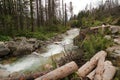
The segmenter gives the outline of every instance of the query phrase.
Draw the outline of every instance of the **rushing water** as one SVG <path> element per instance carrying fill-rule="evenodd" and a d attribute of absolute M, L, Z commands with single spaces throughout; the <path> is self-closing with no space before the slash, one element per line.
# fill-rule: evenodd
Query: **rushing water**
<path fill-rule="evenodd" d="M 56 42 L 49 44 L 48 45 L 46 48 L 47 48 L 47 51 L 44 53 L 42 53 L 38 54 L 40 53 L 35 53 L 35 52 L 29 55 L 23 57 L 15 62 L 11 63 L 13 64 L 1 65 L 1 67 L 7 71 L 11 72 L 10 73 L 22 71 L 28 70 L 32 70 L 36 69 L 45 64 L 49 63 L 50 59 L 50 57 L 55 55 L 59 54 L 66 49 L 66 50 L 70 49 L 70 50 L 74 47 L 73 43 L 73 39 L 79 34 L 79 29 L 75 28 L 70 30 L 68 30 L 64 35 L 63 33 L 63 37 L 62 41 Z"/>

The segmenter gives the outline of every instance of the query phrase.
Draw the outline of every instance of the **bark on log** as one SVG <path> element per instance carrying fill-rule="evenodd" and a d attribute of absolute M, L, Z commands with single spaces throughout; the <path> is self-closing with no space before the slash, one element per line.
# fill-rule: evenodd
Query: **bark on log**
<path fill-rule="evenodd" d="M 94 80 L 94 78 L 96 70 L 93 70 L 92 72 L 87 75 L 87 78 L 90 80 Z"/>
<path fill-rule="evenodd" d="M 28 75 L 25 74 L 21 75 L 15 75 L 11 76 L 11 74 L 9 78 L 2 79 L 3 80 L 33 80 L 39 77 L 40 76 L 42 76 L 48 73 L 50 71 L 45 71 L 47 72 L 40 72 L 32 73 Z M 1 79 L 0 79 L 0 80 L 1 80 Z"/>
<path fill-rule="evenodd" d="M 103 74 L 103 79 L 101 80 L 112 80 L 116 72 L 116 68 L 111 64 L 112 63 L 108 61 L 104 63 L 104 68 L 105 70 Z"/>
<path fill-rule="evenodd" d="M 79 77 L 83 78 L 87 76 L 85 75 L 87 75 L 96 67 L 98 60 L 102 57 L 107 55 L 108 54 L 104 51 L 99 51 L 101 52 L 95 53 L 97 54 L 93 56 L 90 60 L 91 61 L 89 61 L 81 67 L 78 71 L 78 73 Z"/>
<path fill-rule="evenodd" d="M 106 56 L 107 55 L 103 55 L 98 61 L 97 68 L 96 69 L 95 76 L 94 80 L 102 80 L 102 76 L 104 69 L 104 63 Z"/>
<path fill-rule="evenodd" d="M 75 62 L 71 62 L 63 66 L 52 71 L 51 72 L 44 75 L 43 76 L 36 79 L 34 80 L 57 80 L 65 77 L 74 72 L 78 70 L 78 67 L 76 63 Z"/>

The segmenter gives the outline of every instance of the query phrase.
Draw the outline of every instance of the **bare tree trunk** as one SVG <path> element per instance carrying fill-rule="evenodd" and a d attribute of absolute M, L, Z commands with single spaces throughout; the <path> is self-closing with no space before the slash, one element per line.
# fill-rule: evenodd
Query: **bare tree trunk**
<path fill-rule="evenodd" d="M 30 9 L 31 21 L 31 30 L 33 33 L 34 29 L 34 24 L 33 11 L 33 2 L 32 4 L 33 0 L 30 0 Z"/>
<path fill-rule="evenodd" d="M 37 16 L 37 27 L 40 27 L 40 23 L 39 16 L 39 2 L 40 1 L 36 0 L 36 4 Z"/>
<path fill-rule="evenodd" d="M 43 75 L 43 76 L 36 79 L 34 80 L 57 80 L 65 77 L 78 70 L 78 67 L 76 63 L 75 62 L 71 62 L 61 67 L 54 70 L 47 74 Z"/>

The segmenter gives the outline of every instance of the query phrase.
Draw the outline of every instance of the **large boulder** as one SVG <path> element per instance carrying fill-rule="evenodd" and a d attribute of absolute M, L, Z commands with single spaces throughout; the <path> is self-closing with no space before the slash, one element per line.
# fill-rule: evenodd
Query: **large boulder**
<path fill-rule="evenodd" d="M 23 55 L 29 54 L 32 53 L 33 49 L 33 44 L 30 44 L 26 42 L 22 42 L 15 48 L 17 48 L 13 53 L 14 56 Z"/>
<path fill-rule="evenodd" d="M 0 42 L 0 57 L 2 57 L 8 55 L 10 51 L 4 44 L 4 42 Z"/>
<path fill-rule="evenodd" d="M 41 47 L 41 45 L 43 42 L 39 40 L 38 40 L 35 38 L 31 38 L 26 41 L 30 44 L 33 44 L 33 48 L 34 50 L 40 47 Z"/>
<path fill-rule="evenodd" d="M 16 51 L 19 44 L 19 42 L 12 41 L 8 41 L 7 43 L 6 41 L 6 45 L 10 50 L 11 55 L 14 51 Z"/>
<path fill-rule="evenodd" d="M 15 56 L 23 55 L 30 54 L 35 50 L 39 48 L 41 45 L 40 46 L 41 43 L 42 42 L 34 38 L 27 39 L 23 37 L 21 38 L 15 38 L 14 41 L 10 41 L 6 43 L 6 46 L 10 49 L 10 53 Z"/>

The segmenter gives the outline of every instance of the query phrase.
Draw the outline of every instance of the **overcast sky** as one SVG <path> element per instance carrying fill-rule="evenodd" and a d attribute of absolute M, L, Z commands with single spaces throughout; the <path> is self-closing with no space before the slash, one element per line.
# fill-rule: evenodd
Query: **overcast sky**
<path fill-rule="evenodd" d="M 85 9 L 86 5 L 89 4 L 87 5 L 92 4 L 92 6 L 96 7 L 96 6 L 100 5 L 99 4 L 102 0 L 65 0 L 63 1 L 69 5 L 69 2 L 73 2 L 74 12 L 74 14 L 78 14 L 78 12 L 84 9 Z M 103 0 L 105 2 L 107 0 Z"/>

